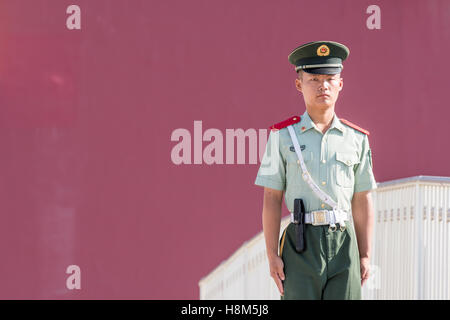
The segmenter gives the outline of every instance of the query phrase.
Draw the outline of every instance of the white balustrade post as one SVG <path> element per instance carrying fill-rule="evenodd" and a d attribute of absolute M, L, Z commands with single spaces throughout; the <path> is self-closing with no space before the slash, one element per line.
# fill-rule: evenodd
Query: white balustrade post
<path fill-rule="evenodd" d="M 417 181 L 415 185 L 415 235 L 415 241 L 414 245 L 415 247 L 416 261 L 414 262 L 416 266 L 415 271 L 416 280 L 415 289 L 415 299 L 423 300 L 423 284 L 422 280 L 423 276 L 423 230 L 423 202 L 421 190 L 419 181 Z"/>

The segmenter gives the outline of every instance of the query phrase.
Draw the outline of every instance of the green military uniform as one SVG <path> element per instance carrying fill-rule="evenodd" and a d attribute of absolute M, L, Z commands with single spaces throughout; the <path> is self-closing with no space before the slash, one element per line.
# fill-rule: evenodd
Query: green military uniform
<path fill-rule="evenodd" d="M 288 210 L 293 213 L 294 199 L 303 198 L 306 212 L 321 210 L 332 210 L 329 204 L 324 202 L 315 194 L 310 186 L 302 177 L 302 170 L 299 159 L 294 149 L 293 141 L 286 126 L 291 124 L 299 143 L 304 162 L 311 177 L 318 186 L 337 203 L 338 209 L 351 213 L 351 201 L 354 193 L 377 188 L 372 169 L 372 157 L 368 137 L 368 132 L 349 122 L 334 115 L 330 128 L 324 134 L 319 130 L 306 111 L 303 115 L 291 117 L 270 132 L 264 156 L 255 181 L 256 185 L 285 191 L 285 202 Z M 359 255 L 354 228 L 350 219 L 342 231 L 339 227 L 334 231 L 327 225 L 318 225 L 306 224 L 305 229 L 306 250 L 300 253 L 295 250 L 295 231 L 292 223 L 284 230 L 280 242 L 280 255 L 283 260 L 285 269 L 284 292 L 282 299 L 361 299 L 361 287 Z M 327 62 L 325 68 L 339 68 L 329 71 L 335 73 L 343 68 Z M 317 67 L 320 60 L 314 60 L 312 65 L 316 66 L 314 71 L 324 73 L 328 72 Z M 319 42 L 312 52 L 325 43 L 332 48 L 329 42 Z"/>

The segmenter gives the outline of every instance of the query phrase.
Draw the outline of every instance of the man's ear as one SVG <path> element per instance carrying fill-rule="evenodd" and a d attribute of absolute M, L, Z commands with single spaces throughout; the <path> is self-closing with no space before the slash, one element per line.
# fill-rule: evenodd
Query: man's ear
<path fill-rule="evenodd" d="M 343 78 L 340 78 L 340 87 L 339 91 L 341 91 L 343 88 Z"/>
<path fill-rule="evenodd" d="M 295 85 L 296 89 L 300 92 L 302 92 L 302 83 L 300 79 L 296 78 L 295 81 Z"/>

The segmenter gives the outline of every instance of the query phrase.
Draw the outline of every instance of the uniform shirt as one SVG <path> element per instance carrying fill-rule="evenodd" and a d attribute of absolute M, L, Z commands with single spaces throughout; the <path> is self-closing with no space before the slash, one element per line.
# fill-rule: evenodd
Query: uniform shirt
<path fill-rule="evenodd" d="M 367 135 L 341 122 L 335 113 L 330 127 L 324 134 L 320 131 L 311 119 L 306 110 L 300 121 L 292 125 L 296 134 L 307 169 L 316 184 L 338 204 L 338 209 L 350 211 L 353 193 L 375 189 L 377 186 L 372 169 L 372 156 Z M 285 202 L 289 211 L 293 213 L 294 199 L 302 198 L 305 203 L 305 211 L 311 211 L 325 209 L 332 210 L 330 206 L 320 200 L 301 176 L 302 171 L 290 136 L 287 128 L 283 128 L 278 131 L 271 131 L 264 155 L 255 181 L 256 185 L 285 191 Z M 275 170 L 267 170 L 269 162 Z"/>

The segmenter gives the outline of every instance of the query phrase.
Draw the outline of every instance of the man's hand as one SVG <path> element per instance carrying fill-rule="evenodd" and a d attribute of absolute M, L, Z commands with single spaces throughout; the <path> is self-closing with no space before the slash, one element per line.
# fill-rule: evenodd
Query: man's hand
<path fill-rule="evenodd" d="M 352 210 L 355 230 L 359 252 L 360 259 L 361 287 L 369 277 L 369 270 L 372 234 L 374 221 L 374 211 L 370 190 L 361 192 L 354 193 L 352 201 Z"/>
<path fill-rule="evenodd" d="M 277 286 L 280 293 L 280 295 L 284 295 L 284 289 L 283 287 L 282 280 L 284 281 L 285 277 L 283 269 L 284 269 L 284 264 L 282 260 L 279 256 L 274 256 L 276 257 L 269 258 L 269 262 L 270 274 L 272 278 L 273 278 Z"/>
<path fill-rule="evenodd" d="M 369 258 L 365 257 L 364 258 L 360 258 L 360 262 L 361 280 L 361 286 L 363 286 L 363 285 L 369 277 L 370 275 L 370 262 Z"/>
<path fill-rule="evenodd" d="M 278 253 L 278 247 L 281 216 L 281 212 L 283 193 L 285 192 L 278 190 L 265 187 L 264 192 L 263 219 L 263 228 L 267 255 L 269 264 L 270 274 L 274 280 L 279 290 L 281 295 L 284 295 L 283 285 L 282 282 L 285 278 L 283 270 L 284 264 Z"/>

